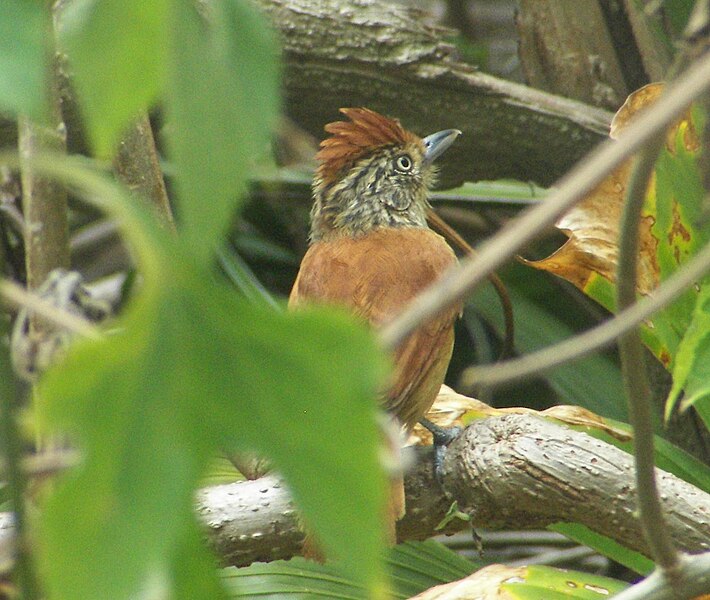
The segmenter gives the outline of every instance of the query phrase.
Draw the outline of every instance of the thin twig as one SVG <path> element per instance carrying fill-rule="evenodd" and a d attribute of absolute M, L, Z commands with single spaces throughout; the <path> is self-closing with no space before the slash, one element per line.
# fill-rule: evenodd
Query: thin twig
<path fill-rule="evenodd" d="M 45 477 L 74 467 L 79 465 L 81 461 L 81 455 L 77 450 L 69 449 L 53 449 L 21 458 L 20 463 L 20 467 L 23 473 L 28 477 Z M 4 459 L 0 464 L 0 477 L 4 478 L 8 478 L 8 468 Z"/>
<path fill-rule="evenodd" d="M 22 452 L 22 437 L 19 432 L 16 420 L 16 391 L 8 354 L 5 350 L 0 355 L 0 451 L 5 463 L 5 471 L 10 503 L 14 514 L 15 544 L 14 553 L 16 558 L 15 570 L 22 599 L 34 600 L 40 597 L 39 588 L 35 572 L 30 543 L 27 533 L 27 522 L 25 506 L 25 496 L 26 480 L 20 464 Z"/>
<path fill-rule="evenodd" d="M 664 576 L 662 571 L 656 571 L 643 581 L 614 596 L 614 600 L 686 600 L 699 597 L 710 589 L 710 552 L 693 556 L 682 556 L 677 571 L 676 579 L 672 580 Z"/>
<path fill-rule="evenodd" d="M 170 231 L 175 232 L 175 224 L 160 164 L 150 121 L 147 113 L 142 113 L 127 129 L 120 141 L 114 161 L 114 169 L 119 180 L 127 186 L 131 192 L 151 205 L 159 219 L 159 223 Z"/>
<path fill-rule="evenodd" d="M 513 306 L 509 295 L 504 283 L 496 273 L 492 273 L 487 277 L 494 289 L 500 301 L 503 312 L 505 327 L 505 331 L 502 351 L 499 358 L 503 358 L 512 353 L 514 346 L 515 331 L 514 327 Z M 442 235 L 453 245 L 457 247 L 466 256 L 470 256 L 474 254 L 474 250 L 468 242 L 431 207 L 427 212 L 427 220 L 434 230 Z"/>
<path fill-rule="evenodd" d="M 57 473 L 78 466 L 81 461 L 81 453 L 76 450 L 70 449 L 55 449 L 50 451 L 45 451 L 41 453 L 25 457 L 21 461 L 21 467 L 26 476 L 31 477 L 43 477 Z"/>
<path fill-rule="evenodd" d="M 619 336 L 619 347 L 622 372 L 629 410 L 629 417 L 634 433 L 633 441 L 639 517 L 643 532 L 657 566 L 656 574 L 675 585 L 680 575 L 681 556 L 672 538 L 659 496 L 654 461 L 654 435 L 650 393 L 643 346 L 638 327 Z M 650 182 L 655 170 L 656 162 L 665 142 L 665 131 L 652 135 L 639 154 L 631 174 L 621 217 L 616 282 L 616 307 L 619 312 L 631 306 L 636 302 L 638 279 L 638 261 L 641 215 Z M 705 33 L 709 23 L 708 0 L 696 2 L 684 34 L 688 46 L 676 56 L 666 78 L 672 81 L 671 87 L 682 85 L 677 75 L 685 67 L 688 60 L 698 49 L 705 51 L 706 40 L 696 38 L 698 31 Z"/>
<path fill-rule="evenodd" d="M 37 171 L 32 164 L 33 157 L 46 152 L 66 153 L 66 129 L 62 119 L 58 86 L 59 72 L 59 57 L 53 53 L 54 31 L 51 24 L 51 17 L 48 13 L 47 25 L 49 43 L 46 52 L 50 54 L 48 78 L 49 82 L 49 117 L 47 123 L 35 123 L 22 116 L 18 124 L 18 141 L 22 187 L 22 206 L 25 224 L 25 258 L 28 289 L 33 290 L 38 289 L 54 269 L 70 267 L 67 191 L 60 182 Z M 41 323 L 32 319 L 31 327 L 41 329 Z"/>
<path fill-rule="evenodd" d="M 666 307 L 710 271 L 710 244 L 706 244 L 692 259 L 661 284 L 653 293 L 593 329 L 557 344 L 512 360 L 500 363 L 471 367 L 465 370 L 461 377 L 461 387 L 468 389 L 475 385 L 493 386 L 513 382 L 537 375 L 542 372 L 586 356 L 613 344 L 619 336 L 637 326 L 656 312 Z"/>
<path fill-rule="evenodd" d="M 0 280 L 0 296 L 13 305 L 26 308 L 52 324 L 68 331 L 89 339 L 98 340 L 102 339 L 102 335 L 97 328 L 84 318 L 61 309 L 42 298 L 26 290 L 13 282 L 6 280 Z"/>
<path fill-rule="evenodd" d="M 643 530 L 655 562 L 673 578 L 679 565 L 679 555 L 670 537 L 658 496 L 655 476 L 653 428 L 650 393 L 646 372 L 644 349 L 638 329 L 632 329 L 619 336 L 619 348 L 623 379 L 629 407 L 629 418 L 634 431 L 633 438 L 638 496 L 639 515 Z M 638 275 L 637 264 L 641 211 L 645 201 L 648 184 L 654 171 L 657 157 L 665 141 L 665 131 L 648 140 L 647 145 L 639 155 L 631 175 L 623 211 L 621 216 L 618 261 L 616 277 L 616 301 L 618 310 L 623 310 L 635 304 Z"/>
<path fill-rule="evenodd" d="M 689 103 L 710 88 L 710 55 L 705 55 L 696 61 L 659 100 L 652 111 L 646 111 L 624 131 L 619 140 L 605 142 L 582 161 L 561 180 L 558 188 L 540 205 L 526 211 L 487 242 L 482 244 L 476 257 L 463 260 L 458 268 L 453 269 L 436 284 L 412 301 L 401 315 L 380 331 L 380 339 L 386 348 L 395 348 L 420 324 L 467 295 L 492 272 L 503 264 L 578 201 L 624 159 L 635 153 L 651 137 L 662 130 L 688 107 Z"/>

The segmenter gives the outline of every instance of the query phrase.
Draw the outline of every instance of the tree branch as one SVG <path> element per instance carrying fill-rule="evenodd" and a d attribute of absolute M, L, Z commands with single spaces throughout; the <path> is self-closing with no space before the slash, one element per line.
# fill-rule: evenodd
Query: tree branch
<path fill-rule="evenodd" d="M 466 180 L 513 178 L 551 184 L 606 136 L 611 115 L 605 111 L 487 75 L 458 60 L 454 48 L 443 40 L 451 31 L 426 25 L 422 13 L 399 6 L 368 0 L 352 3 L 341 0 L 257 0 L 280 33 L 283 46 L 285 109 L 294 121 L 319 139 L 323 137 L 323 125 L 338 117 L 338 107 L 363 105 L 398 118 L 409 128 L 421 134 L 452 127 L 460 128 L 464 134 L 448 152 L 441 174 L 441 186 L 454 186 Z"/>
<path fill-rule="evenodd" d="M 69 268 L 69 235 L 67 193 L 64 187 L 55 180 L 39 174 L 29 165 L 35 155 L 49 152 L 66 153 L 66 130 L 61 113 L 58 88 L 59 68 L 59 57 L 55 57 L 52 50 L 50 73 L 49 100 L 50 115 L 47 123 L 34 123 L 24 116 L 20 118 L 18 128 L 18 140 L 22 186 L 22 202 L 25 225 L 25 258 L 28 288 L 35 291 L 42 285 L 51 271 L 57 268 Z M 33 327 L 42 330 L 41 322 L 33 318 Z"/>
<path fill-rule="evenodd" d="M 420 447 L 415 450 L 416 462 L 406 475 L 407 514 L 398 524 L 398 540 L 423 539 L 442 533 L 436 530 L 453 502 L 471 517 L 471 526 L 492 529 L 540 528 L 560 521 L 577 522 L 630 548 L 649 555 L 637 515 L 633 457 L 611 445 L 582 433 L 529 414 L 510 414 L 475 421 L 450 445 L 444 458 L 441 486 L 433 472 L 431 447 Z M 284 483 L 273 474 L 260 479 L 205 488 L 197 494 L 197 512 L 206 528 L 208 539 L 225 564 L 243 566 L 254 562 L 288 558 L 300 552 L 303 535 L 298 525 L 296 508 Z M 710 495 L 666 472 L 656 469 L 658 487 L 671 535 L 678 548 L 693 554 L 710 549 Z M 11 519 L 0 513 L 0 552 L 12 534 Z M 464 521 L 454 520 L 442 532 L 451 533 L 468 526 Z"/>
<path fill-rule="evenodd" d="M 680 562 L 673 579 L 666 577 L 662 571 L 656 571 L 644 580 L 615 596 L 615 600 L 681 600 L 693 598 L 702 598 L 708 589 L 708 575 L 710 571 L 710 552 L 695 556 L 681 556 Z"/>
<path fill-rule="evenodd" d="M 148 203 L 152 206 L 160 224 L 171 231 L 175 231 L 175 224 L 160 165 L 152 129 L 147 113 L 142 113 L 127 129 L 120 141 L 114 161 L 114 170 L 119 180 L 126 185 L 131 192 Z"/>
<path fill-rule="evenodd" d="M 532 415 L 507 415 L 476 421 L 450 445 L 443 464 L 442 489 L 433 473 L 430 448 L 417 448 L 417 462 L 406 476 L 407 514 L 398 525 L 398 540 L 423 539 L 442 532 L 435 530 L 454 500 L 462 511 L 470 515 L 472 526 L 493 529 L 540 528 L 559 521 L 578 522 L 630 548 L 649 555 L 637 515 L 633 457 L 615 447 L 580 432 L 565 428 Z M 295 508 L 286 489 L 276 477 L 269 476 L 259 480 L 218 486 L 202 490 L 198 497 L 198 511 L 207 528 L 211 542 L 225 562 L 241 566 L 255 561 L 287 558 L 299 552 L 302 535 L 297 525 Z M 666 472 L 656 470 L 660 492 L 671 534 L 678 547 L 690 553 L 710 549 L 710 495 Z M 448 526 L 447 532 L 463 529 L 464 521 L 455 521 Z"/>

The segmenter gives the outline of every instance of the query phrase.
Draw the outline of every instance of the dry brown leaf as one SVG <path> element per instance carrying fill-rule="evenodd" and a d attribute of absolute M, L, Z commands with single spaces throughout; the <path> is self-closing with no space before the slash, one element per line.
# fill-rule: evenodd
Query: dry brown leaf
<path fill-rule="evenodd" d="M 540 414 L 553 418 L 569 425 L 582 426 L 600 430 L 623 442 L 631 440 L 633 436 L 630 432 L 617 428 L 595 413 L 579 406 L 565 405 L 554 406 L 542 411 Z"/>
<path fill-rule="evenodd" d="M 434 587 L 409 599 L 412 600 L 508 600 L 513 598 L 510 593 L 500 588 L 503 584 L 515 582 L 524 582 L 527 575 L 527 569 L 523 567 L 508 567 L 504 565 L 494 564 L 486 567 L 463 579 Z"/>
<path fill-rule="evenodd" d="M 536 414 L 544 417 L 553 418 L 568 425 L 588 427 L 602 431 L 621 441 L 627 441 L 631 439 L 631 435 L 627 432 L 619 429 L 610 424 L 602 417 L 584 408 L 571 405 L 559 405 L 540 411 L 523 407 L 494 408 L 476 399 L 465 396 L 456 392 L 446 385 L 442 386 L 434 404 L 425 417 L 432 422 L 443 427 L 450 427 L 454 426 L 463 427 L 473 418 L 477 417 L 500 416 L 507 414 Z M 430 445 L 432 441 L 432 435 L 420 425 L 416 425 L 405 445 Z"/>
<path fill-rule="evenodd" d="M 589 193 L 587 197 L 559 219 L 555 225 L 569 237 L 562 247 L 547 258 L 537 261 L 522 261 L 533 267 L 551 272 L 569 281 L 584 291 L 596 275 L 614 283 L 618 252 L 619 222 L 631 169 L 632 162 L 628 159 Z M 657 259 L 658 240 L 651 231 L 656 219 L 649 214 L 644 214 L 641 221 L 640 240 L 638 293 L 646 295 L 659 284 L 660 268 Z M 628 123 L 642 111 L 650 108 L 662 92 L 663 84 L 655 83 L 646 86 L 631 94 L 615 116 L 611 125 L 611 137 L 616 138 Z M 668 131 L 667 145 L 670 151 L 674 151 L 677 132 L 682 126 L 685 144 L 688 149 L 698 149 L 699 143 L 688 113 Z M 649 193 L 655 193 L 655 176 L 649 184 Z"/>
<path fill-rule="evenodd" d="M 664 83 L 657 82 L 648 84 L 632 93 L 612 119 L 609 136 L 613 139 L 617 139 L 624 128 L 646 108 L 651 107 L 657 100 L 664 88 Z M 668 130 L 666 144 L 669 151 L 674 152 L 676 135 L 681 126 L 685 126 L 684 135 L 684 142 L 686 149 L 694 151 L 698 149 L 700 145 L 699 139 L 690 119 L 690 110 L 688 109 L 680 119 Z"/>

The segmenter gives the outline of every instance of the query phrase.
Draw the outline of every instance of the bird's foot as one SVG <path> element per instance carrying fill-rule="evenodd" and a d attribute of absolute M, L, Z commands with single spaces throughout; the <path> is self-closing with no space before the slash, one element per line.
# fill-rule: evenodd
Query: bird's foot
<path fill-rule="evenodd" d="M 423 418 L 418 422 L 432 434 L 434 453 L 434 461 L 435 475 L 440 483 L 442 479 L 442 472 L 443 462 L 447 446 L 460 435 L 462 428 L 456 427 L 445 428 L 435 424 L 426 418 Z"/>

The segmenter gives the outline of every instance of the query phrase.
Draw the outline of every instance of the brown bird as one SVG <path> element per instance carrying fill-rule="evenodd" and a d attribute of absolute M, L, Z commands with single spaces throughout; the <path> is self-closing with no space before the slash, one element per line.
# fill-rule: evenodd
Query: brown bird
<path fill-rule="evenodd" d="M 340 111 L 351 121 L 329 123 L 324 129 L 332 135 L 321 143 L 316 159 L 319 163 L 313 185 L 314 203 L 311 214 L 310 246 L 302 261 L 289 301 L 291 307 L 307 303 L 343 305 L 376 328 L 396 316 L 411 299 L 433 283 L 457 261 L 447 242 L 427 226 L 428 193 L 435 180 L 436 169 L 433 163 L 452 143 L 461 132 L 454 129 L 440 131 L 423 139 L 403 128 L 399 122 L 365 108 L 344 108 Z M 461 309 L 458 305 L 421 326 L 404 341 L 395 353 L 395 374 L 390 386 L 383 394 L 384 406 L 408 431 L 424 416 L 434 402 L 450 361 L 454 339 L 454 323 Z M 403 504 L 395 511 L 402 513 Z"/>

